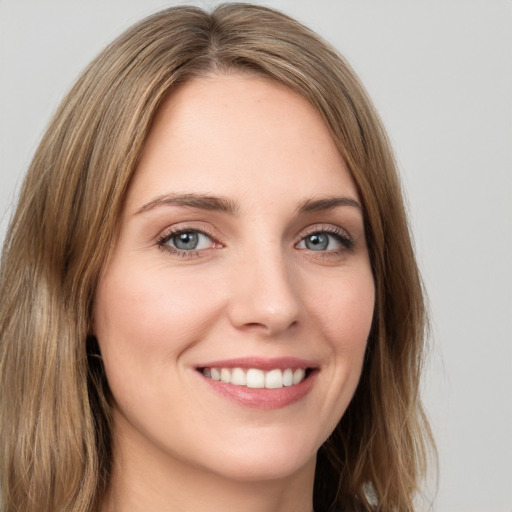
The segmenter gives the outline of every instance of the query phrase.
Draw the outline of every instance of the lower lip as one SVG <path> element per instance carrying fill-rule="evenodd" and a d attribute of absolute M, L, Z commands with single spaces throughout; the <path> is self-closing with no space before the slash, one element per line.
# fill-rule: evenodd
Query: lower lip
<path fill-rule="evenodd" d="M 212 379 L 199 374 L 208 385 L 215 391 L 221 395 L 236 402 L 242 406 L 268 410 L 280 409 L 295 403 L 304 398 L 312 388 L 317 372 L 313 371 L 299 384 L 286 387 L 272 389 L 264 388 L 251 388 L 244 386 L 239 386 Z"/>

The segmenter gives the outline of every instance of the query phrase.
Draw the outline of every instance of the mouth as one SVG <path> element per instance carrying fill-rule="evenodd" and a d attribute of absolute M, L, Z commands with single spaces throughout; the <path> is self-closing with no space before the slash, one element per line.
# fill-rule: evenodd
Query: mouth
<path fill-rule="evenodd" d="M 205 363 L 196 367 L 197 372 L 208 386 L 217 393 L 244 406 L 262 409 L 278 409 L 300 401 L 309 393 L 313 386 L 320 369 L 315 363 L 295 358 L 278 358 L 272 359 L 250 358 L 243 358 Z"/>
<path fill-rule="evenodd" d="M 201 373 L 207 378 L 236 386 L 241 386 L 254 389 L 277 389 L 295 386 L 304 381 L 312 372 L 312 368 L 286 368 L 284 369 L 276 368 L 266 371 L 259 368 L 245 368 L 237 367 L 233 368 L 225 367 L 205 367 L 200 369 Z"/>

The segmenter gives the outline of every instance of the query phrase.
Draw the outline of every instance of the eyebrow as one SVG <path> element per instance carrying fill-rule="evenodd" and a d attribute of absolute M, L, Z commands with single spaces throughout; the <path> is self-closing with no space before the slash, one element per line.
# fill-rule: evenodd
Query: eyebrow
<path fill-rule="evenodd" d="M 196 208 L 211 211 L 218 211 L 234 215 L 238 213 L 239 209 L 237 204 L 233 201 L 227 198 L 213 196 L 200 194 L 165 194 L 157 197 L 145 204 L 135 212 L 136 215 L 153 209 L 162 206 L 180 206 Z"/>
<path fill-rule="evenodd" d="M 217 211 L 234 215 L 238 214 L 239 210 L 238 204 L 233 200 L 223 197 L 212 196 L 204 194 L 167 194 L 156 197 L 138 209 L 134 214 L 137 215 L 162 206 L 180 206 L 197 208 L 209 211 Z M 298 214 L 302 214 L 328 210 L 343 206 L 353 207 L 362 210 L 360 203 L 353 198 L 345 197 L 326 197 L 315 199 L 311 198 L 300 203 L 296 210 Z"/>
<path fill-rule="evenodd" d="M 328 210 L 336 208 L 336 207 L 345 206 L 353 207 L 362 211 L 361 204 L 355 199 L 348 197 L 327 197 L 323 198 L 306 200 L 299 204 L 297 211 L 299 214 L 310 213 Z"/>

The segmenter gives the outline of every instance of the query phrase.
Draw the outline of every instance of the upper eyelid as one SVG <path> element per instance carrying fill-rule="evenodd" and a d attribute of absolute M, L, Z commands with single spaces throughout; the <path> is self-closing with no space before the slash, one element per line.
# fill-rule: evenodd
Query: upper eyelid
<path fill-rule="evenodd" d="M 194 221 L 190 222 L 185 222 L 163 228 L 157 235 L 157 239 L 167 235 L 191 231 L 198 232 L 213 238 L 221 238 L 221 235 L 217 229 L 213 228 L 208 224 L 198 221 Z M 315 223 L 301 229 L 295 236 L 294 238 L 300 239 L 313 233 L 321 232 L 325 231 L 325 232 L 345 234 L 346 236 L 351 237 L 350 232 L 346 229 L 331 223 Z"/>
<path fill-rule="evenodd" d="M 225 246 L 226 242 L 225 238 L 217 229 L 202 221 L 184 221 L 163 229 L 156 235 L 155 239 L 157 243 L 161 243 L 163 239 L 170 238 L 177 234 L 189 231 L 200 233 L 208 237 L 217 244 Z M 294 237 L 294 246 L 308 236 L 314 233 L 324 232 L 345 237 L 350 240 L 354 239 L 348 230 L 336 224 L 318 222 L 309 225 L 301 229 Z"/>
<path fill-rule="evenodd" d="M 208 251 L 218 249 L 224 246 L 223 243 L 217 241 L 215 237 L 211 235 L 203 229 L 188 227 L 186 226 L 180 227 L 171 226 L 160 232 L 155 241 L 154 244 L 159 249 L 176 257 L 193 258 L 198 256 L 201 254 L 206 254 Z M 209 247 L 201 249 L 193 249 L 187 250 L 178 248 L 168 244 L 168 243 L 172 238 L 181 233 L 186 233 L 188 232 L 194 232 L 199 233 L 205 236 L 210 240 L 212 247 Z"/>
<path fill-rule="evenodd" d="M 157 239 L 160 240 L 166 237 L 171 237 L 179 233 L 194 232 L 200 233 L 212 239 L 213 241 L 220 242 L 216 231 L 204 225 L 196 226 L 186 223 L 182 225 L 175 226 L 177 225 L 170 226 L 160 231 L 161 232 L 157 235 Z"/>
<path fill-rule="evenodd" d="M 354 251 L 357 244 L 351 234 L 345 229 L 335 224 L 325 224 L 321 223 L 319 224 L 312 224 L 302 231 L 298 239 L 295 243 L 294 246 L 301 250 L 307 250 L 307 248 L 302 247 L 298 247 L 300 244 L 305 243 L 306 238 L 311 235 L 317 233 L 325 233 L 336 239 L 338 243 L 342 246 L 341 250 L 336 250 L 332 249 L 324 251 L 314 251 L 315 257 L 326 257 L 330 254 L 337 254 Z"/>
<path fill-rule="evenodd" d="M 170 239 L 178 235 L 185 233 L 197 233 L 201 235 L 205 236 L 210 239 L 214 242 L 216 242 L 213 236 L 208 233 L 198 229 L 181 229 L 177 230 L 170 230 L 161 234 L 158 238 L 159 241 L 166 240 Z"/>
<path fill-rule="evenodd" d="M 313 224 L 305 228 L 297 235 L 298 241 L 299 241 L 308 236 L 315 233 L 325 232 L 334 234 L 343 235 L 351 239 L 352 237 L 349 232 L 349 231 L 337 225 L 331 224 L 317 223 L 319 224 Z"/>

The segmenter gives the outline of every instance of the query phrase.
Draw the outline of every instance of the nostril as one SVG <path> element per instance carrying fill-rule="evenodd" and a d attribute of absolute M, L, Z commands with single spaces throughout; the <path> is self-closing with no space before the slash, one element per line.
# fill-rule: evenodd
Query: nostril
<path fill-rule="evenodd" d="M 276 319 L 269 319 L 268 321 L 254 322 L 247 322 L 240 326 L 241 328 L 249 330 L 257 330 L 268 331 L 272 333 L 283 331 L 287 329 L 294 328 L 299 323 L 295 320 L 291 321 L 293 322 L 279 321 Z"/>

